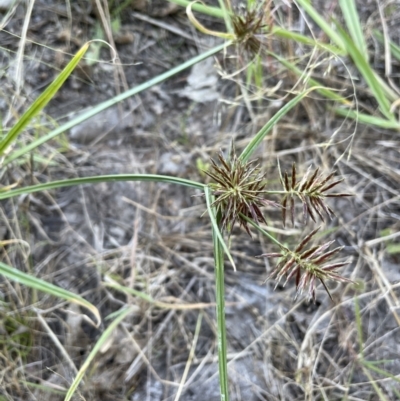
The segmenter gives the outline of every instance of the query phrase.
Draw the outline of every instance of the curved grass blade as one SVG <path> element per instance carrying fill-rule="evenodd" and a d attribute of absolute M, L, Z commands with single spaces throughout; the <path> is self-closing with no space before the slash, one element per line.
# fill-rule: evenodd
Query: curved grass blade
<path fill-rule="evenodd" d="M 19 119 L 0 143 L 0 155 L 4 154 L 8 147 L 15 141 L 17 137 L 27 125 L 31 119 L 41 111 L 55 95 L 63 84 L 73 71 L 86 52 L 90 44 L 86 43 L 76 54 L 73 58 L 61 72 L 58 76 L 49 86 L 33 103 L 23 115 Z"/>
<path fill-rule="evenodd" d="M 208 186 L 204 186 L 204 190 L 208 213 L 212 224 L 213 236 L 217 237 L 221 245 L 233 267 L 236 272 L 236 266 L 228 248 L 224 240 L 221 232 L 218 225 L 215 214 L 215 208 L 211 206 L 214 201 L 213 196 L 211 190 Z"/>
<path fill-rule="evenodd" d="M 231 44 L 231 42 L 227 42 L 211 49 L 191 59 L 168 71 L 153 78 L 148 81 L 133 88 L 93 107 L 89 110 L 79 115 L 75 118 L 64 124 L 40 138 L 18 150 L 13 152 L 4 161 L 3 166 L 27 153 L 58 135 L 65 132 L 75 126 L 83 122 L 110 107 L 153 86 L 158 84 L 184 70 L 219 52 Z"/>
<path fill-rule="evenodd" d="M 40 279 L 0 262 L 0 274 L 3 275 L 11 280 L 22 284 L 26 286 L 37 290 L 82 306 L 88 309 L 95 317 L 98 322 L 94 324 L 99 327 L 101 320 L 100 314 L 97 308 L 80 296 L 74 293 Z"/>
<path fill-rule="evenodd" d="M 207 35 L 213 36 L 228 40 L 233 40 L 235 39 L 235 35 L 233 33 L 229 33 L 217 31 L 213 31 L 213 30 L 207 28 L 198 21 L 195 17 L 192 11 L 192 6 L 197 3 L 195 2 L 197 1 L 192 1 L 186 8 L 187 17 L 194 27 L 198 29 L 201 32 Z M 225 20 L 226 21 L 230 21 L 228 16 Z"/>
<path fill-rule="evenodd" d="M 106 175 L 60 180 L 47 183 L 24 187 L 4 192 L 0 192 L 0 199 L 5 199 L 20 195 L 53 189 L 78 185 L 108 182 L 129 181 L 147 181 L 171 183 L 203 190 L 205 185 L 197 182 L 185 179 L 169 176 L 146 174 L 118 174 L 114 175 Z"/>
<path fill-rule="evenodd" d="M 274 115 L 261 129 L 254 137 L 243 151 L 239 158 L 239 159 L 243 161 L 247 161 L 258 146 L 273 127 L 281 118 L 285 115 L 297 104 L 309 93 L 314 90 L 321 89 L 321 87 L 312 87 L 300 93 L 290 101 L 276 113 Z"/>
<path fill-rule="evenodd" d="M 131 308 L 127 308 L 119 313 L 117 317 L 112 322 L 103 333 L 96 343 L 92 350 L 83 364 L 74 380 L 69 388 L 64 401 L 69 401 L 72 397 L 83 378 L 89 366 L 97 354 L 116 328 L 134 309 L 132 306 Z"/>
<path fill-rule="evenodd" d="M 383 118 L 360 113 L 356 111 L 351 110 L 338 107 L 337 108 L 333 108 L 334 112 L 339 115 L 345 117 L 351 118 L 357 121 L 368 125 L 372 125 L 383 128 L 388 129 L 392 129 L 400 131 L 400 123 L 394 120 L 388 120 Z"/>

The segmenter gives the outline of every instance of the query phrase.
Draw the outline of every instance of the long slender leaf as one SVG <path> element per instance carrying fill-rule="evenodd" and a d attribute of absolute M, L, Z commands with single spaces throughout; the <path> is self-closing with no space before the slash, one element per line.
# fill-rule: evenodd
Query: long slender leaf
<path fill-rule="evenodd" d="M 365 40 L 360 22 L 360 19 L 356 7 L 355 0 L 340 0 L 339 3 L 344 17 L 346 22 L 347 27 L 353 40 L 357 47 L 360 51 L 365 60 L 368 61 L 368 56 L 367 45 Z"/>
<path fill-rule="evenodd" d="M 64 289 L 28 274 L 1 262 L 0 263 L 0 274 L 8 278 L 13 281 L 18 282 L 26 286 L 68 301 L 82 306 L 88 309 L 95 317 L 97 321 L 96 326 L 98 327 L 101 322 L 101 317 L 97 308 L 80 296 Z"/>
<path fill-rule="evenodd" d="M 273 116 L 261 129 L 254 137 L 243 151 L 239 158 L 243 161 L 247 161 L 258 146 L 273 127 L 281 118 L 285 115 L 297 104 L 310 92 L 317 89 L 317 87 L 313 87 L 306 90 L 300 93 L 290 101 L 276 113 Z"/>
<path fill-rule="evenodd" d="M 271 31 L 271 35 L 287 39 L 313 47 L 317 47 L 321 49 L 329 51 L 331 53 L 338 55 L 346 55 L 346 51 L 343 49 L 333 45 L 326 43 L 320 42 L 308 37 L 295 32 L 293 32 L 277 26 L 273 26 Z"/>
<path fill-rule="evenodd" d="M 14 152 L 5 159 L 3 166 L 27 153 L 58 135 L 66 131 L 110 107 L 153 86 L 158 84 L 165 80 L 190 67 L 211 56 L 216 54 L 230 44 L 230 42 L 226 42 L 207 51 L 154 78 L 123 93 L 93 107 L 89 110 L 79 115 L 75 118 L 57 128 L 46 135 L 34 141 L 30 144 Z"/>
<path fill-rule="evenodd" d="M 382 390 L 372 376 L 369 371 L 365 366 L 361 365 L 363 371 L 369 380 L 369 382 L 375 390 L 380 401 L 391 401 L 389 400 L 388 400 Z"/>
<path fill-rule="evenodd" d="M 78 387 L 91 363 L 102 347 L 106 342 L 116 328 L 133 310 L 133 308 L 127 308 L 123 310 L 107 328 L 103 333 L 96 343 L 92 350 L 83 364 L 78 373 L 67 392 L 65 399 L 65 401 L 69 401 L 72 397 Z"/>
<path fill-rule="evenodd" d="M 111 281 L 102 283 L 109 288 L 140 298 L 145 301 L 155 306 L 163 309 L 178 310 L 186 310 L 201 309 L 213 306 L 212 304 L 198 303 L 194 304 L 178 303 L 169 303 L 158 301 L 154 299 L 149 295 L 141 291 L 135 290 L 135 289 L 120 285 L 116 282 Z"/>
<path fill-rule="evenodd" d="M 389 44 L 391 51 L 392 55 L 398 60 L 400 61 L 400 47 L 397 45 L 392 41 L 391 40 Z M 377 38 L 379 42 L 383 44 L 385 39 L 382 33 L 376 30 L 373 31 L 375 37 Z"/>
<path fill-rule="evenodd" d="M 167 0 L 170 2 L 181 6 L 186 8 L 189 4 L 193 3 L 192 5 L 192 9 L 199 12 L 203 13 L 203 14 L 211 16 L 222 19 L 224 18 L 224 12 L 219 8 L 205 5 L 200 2 L 196 2 L 185 0 Z"/>
<path fill-rule="evenodd" d="M 54 96 L 73 71 L 86 52 L 89 46 L 89 42 L 81 48 L 53 82 L 49 86 L 33 103 L 24 114 L 20 117 L 15 125 L 11 129 L 0 143 L 0 155 L 4 154 L 6 150 L 16 139 L 32 118 L 38 114 L 48 103 Z"/>
<path fill-rule="evenodd" d="M 205 185 L 197 182 L 185 179 L 169 176 L 146 174 L 117 174 L 115 175 L 106 175 L 60 180 L 47 183 L 24 187 L 4 192 L 0 192 L 0 199 L 5 199 L 20 195 L 53 189 L 78 185 L 108 182 L 127 181 L 147 181 L 171 183 L 199 189 L 204 189 Z"/>
<path fill-rule="evenodd" d="M 389 377 L 394 380 L 400 383 L 400 379 L 396 376 L 385 370 L 378 368 L 380 367 L 375 366 L 376 363 L 379 363 L 379 361 L 371 361 L 361 360 L 361 363 L 366 367 L 369 369 L 374 371 L 384 376 L 385 377 Z"/>
<path fill-rule="evenodd" d="M 364 78 L 379 105 L 380 110 L 385 117 L 392 121 L 394 120 L 394 116 L 390 111 L 390 103 L 383 90 L 381 84 L 376 77 L 375 73 L 360 51 L 355 45 L 353 41 L 342 28 L 338 25 L 338 29 L 345 44 L 347 50 L 353 61 Z"/>
<path fill-rule="evenodd" d="M 357 112 L 356 111 L 337 107 L 338 108 L 333 108 L 334 112 L 339 115 L 350 118 L 368 125 L 372 125 L 383 128 L 388 129 L 392 129 L 400 131 L 400 123 L 394 120 L 389 120 L 379 117 L 369 115 Z"/>

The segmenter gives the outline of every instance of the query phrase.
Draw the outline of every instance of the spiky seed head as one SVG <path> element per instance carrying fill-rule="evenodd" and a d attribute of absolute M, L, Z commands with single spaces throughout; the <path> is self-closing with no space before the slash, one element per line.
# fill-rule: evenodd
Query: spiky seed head
<path fill-rule="evenodd" d="M 341 197 L 352 196 L 352 194 L 344 193 L 328 193 L 326 192 L 339 184 L 344 179 L 339 179 L 332 182 L 328 182 L 335 176 L 335 171 L 324 177 L 322 173 L 320 175 L 318 167 L 311 175 L 311 166 L 300 181 L 297 180 L 297 176 L 295 163 L 293 163 L 290 179 L 286 171 L 281 179 L 285 193 L 281 203 L 282 207 L 282 216 L 283 224 L 286 224 L 287 211 L 289 209 L 292 223 L 294 226 L 295 204 L 295 198 L 299 198 L 303 206 L 303 214 L 304 224 L 306 224 L 309 216 L 315 223 L 316 219 L 316 214 L 323 222 L 325 213 L 331 220 L 334 215 L 333 210 L 325 203 L 325 199 L 331 197 Z"/>
<path fill-rule="evenodd" d="M 266 191 L 266 182 L 259 166 L 255 161 L 245 162 L 238 158 L 232 145 L 232 147 L 229 159 L 226 159 L 221 151 L 218 156 L 219 163 L 211 159 L 210 170 L 204 172 L 215 182 L 209 184 L 215 198 L 213 205 L 222 216 L 221 221 L 222 229 L 227 231 L 230 234 L 236 221 L 238 221 L 245 229 L 250 236 L 251 234 L 248 224 L 242 215 L 252 219 L 253 221 L 266 223 L 261 210 L 262 206 L 270 205 L 279 206 L 279 205 L 264 198 Z"/>
<path fill-rule="evenodd" d="M 259 12 L 255 10 L 245 10 L 243 15 L 235 14 L 231 17 L 233 28 L 235 35 L 236 39 L 236 43 L 244 49 L 248 53 L 252 56 L 257 55 L 260 51 L 261 46 L 261 42 L 258 38 L 257 35 L 261 34 L 261 31 L 264 26 L 263 19 L 263 15 Z"/>
<path fill-rule="evenodd" d="M 284 285 L 294 276 L 296 279 L 296 293 L 295 300 L 308 286 L 308 299 L 316 300 L 316 282 L 319 280 L 322 284 L 332 300 L 332 297 L 325 282 L 328 279 L 340 282 L 346 282 L 355 283 L 351 280 L 343 277 L 337 273 L 337 269 L 349 263 L 347 262 L 335 262 L 328 264 L 326 263 L 339 253 L 342 247 L 338 247 L 330 251 L 326 251 L 334 241 L 327 242 L 322 245 L 316 245 L 306 249 L 305 248 L 318 231 L 319 227 L 304 238 L 295 249 L 295 251 L 290 251 L 287 247 L 282 247 L 280 253 L 269 253 L 258 256 L 260 257 L 275 258 L 279 256 L 280 260 L 267 279 L 272 278 L 276 276 L 277 282 L 276 287 L 284 276 L 286 278 Z"/>

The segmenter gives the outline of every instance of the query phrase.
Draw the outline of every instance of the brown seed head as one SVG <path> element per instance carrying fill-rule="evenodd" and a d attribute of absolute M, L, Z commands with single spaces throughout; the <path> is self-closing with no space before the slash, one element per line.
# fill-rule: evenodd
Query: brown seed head
<path fill-rule="evenodd" d="M 264 26 L 263 19 L 263 15 L 255 10 L 246 10 L 243 15 L 238 15 L 236 14 L 231 17 L 234 32 L 236 37 L 236 42 L 248 53 L 253 56 L 259 53 L 261 46 L 261 42 L 256 35 L 261 35 L 261 31 Z"/>
<path fill-rule="evenodd" d="M 280 253 L 271 253 L 260 255 L 260 257 L 280 257 L 281 259 L 277 265 L 268 277 L 268 279 L 276 276 L 278 286 L 282 278 L 286 277 L 284 285 L 294 276 L 296 280 L 296 299 L 308 286 L 308 299 L 316 300 L 316 281 L 319 280 L 322 284 L 332 300 L 331 295 L 325 283 L 326 279 L 342 282 L 354 282 L 339 275 L 335 270 L 349 263 L 347 262 L 337 262 L 326 264 L 326 262 L 338 254 L 342 247 L 338 247 L 330 251 L 326 251 L 334 241 L 328 242 L 322 245 L 316 245 L 306 249 L 305 248 L 320 228 L 313 231 L 296 247 L 295 251 L 291 251 L 283 246 Z"/>
<path fill-rule="evenodd" d="M 211 158 L 211 170 L 204 172 L 215 181 L 209 185 L 213 191 L 213 194 L 216 198 L 213 204 L 222 217 L 221 224 L 223 229 L 227 230 L 230 235 L 236 221 L 239 221 L 240 225 L 244 227 L 248 234 L 251 235 L 247 221 L 241 217 L 241 214 L 253 219 L 256 223 L 260 221 L 266 223 L 260 208 L 266 205 L 280 206 L 274 202 L 264 199 L 266 183 L 264 177 L 255 161 L 247 162 L 242 161 L 237 157 L 232 145 L 230 159 L 226 160 L 222 152 L 218 156 L 219 164 Z"/>
<path fill-rule="evenodd" d="M 333 211 L 325 202 L 325 198 L 332 197 L 339 197 L 352 196 L 351 194 L 343 193 L 326 193 L 331 189 L 344 180 L 340 179 L 330 182 L 336 172 L 333 172 L 324 178 L 322 173 L 318 175 L 319 169 L 317 168 L 311 175 L 311 166 L 308 170 L 306 174 L 301 181 L 298 181 L 296 175 L 296 167 L 293 162 L 291 176 L 291 178 L 286 171 L 281 179 L 285 194 L 282 201 L 282 216 L 283 224 L 286 225 L 286 211 L 289 209 L 292 223 L 294 226 L 295 202 L 295 198 L 299 198 L 303 205 L 303 215 L 305 224 L 310 216 L 315 223 L 316 220 L 315 215 L 316 213 L 323 222 L 324 220 L 323 216 L 324 212 L 331 220 L 334 215 Z"/>

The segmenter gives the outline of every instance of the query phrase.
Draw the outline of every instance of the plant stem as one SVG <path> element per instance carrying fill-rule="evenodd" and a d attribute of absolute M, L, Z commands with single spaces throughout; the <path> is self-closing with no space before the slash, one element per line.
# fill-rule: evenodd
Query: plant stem
<path fill-rule="evenodd" d="M 269 191 L 265 191 L 264 193 L 270 195 L 275 194 L 284 195 L 282 194 L 286 194 L 289 192 L 282 190 L 271 190 L 273 191 L 267 190 Z"/>
<path fill-rule="evenodd" d="M 217 330 L 219 374 L 221 401 L 229 401 L 229 395 L 227 359 L 227 347 L 226 332 L 224 286 L 224 252 L 219 240 L 214 230 L 213 231 L 214 254 L 216 281 L 216 304 Z M 221 217 L 220 215 L 216 217 L 219 225 Z"/>
<path fill-rule="evenodd" d="M 257 224 L 252 220 L 246 216 L 242 214 L 240 214 L 243 219 L 244 219 L 261 233 L 269 238 L 270 240 L 281 248 L 285 248 L 286 247 L 275 238 L 265 230 L 263 229 Z"/>

